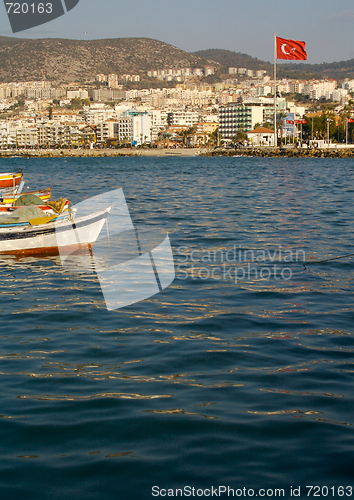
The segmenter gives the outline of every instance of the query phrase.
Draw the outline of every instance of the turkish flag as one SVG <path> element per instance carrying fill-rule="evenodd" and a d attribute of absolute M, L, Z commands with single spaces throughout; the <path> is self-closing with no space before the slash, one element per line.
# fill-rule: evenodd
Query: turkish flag
<path fill-rule="evenodd" d="M 277 55 L 277 59 L 294 60 L 307 60 L 307 54 L 305 50 L 305 42 L 301 41 L 285 39 L 280 38 L 276 36 Z"/>
<path fill-rule="evenodd" d="M 347 123 L 353 123 L 354 121 L 354 119 L 350 118 L 349 117 L 347 121 L 349 122 Z"/>

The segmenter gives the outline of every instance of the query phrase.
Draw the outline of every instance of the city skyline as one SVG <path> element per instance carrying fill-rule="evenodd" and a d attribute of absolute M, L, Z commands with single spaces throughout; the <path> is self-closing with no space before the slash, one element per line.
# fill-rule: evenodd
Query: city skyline
<path fill-rule="evenodd" d="M 353 3 L 348 0 L 340 0 L 334 4 L 326 0 L 300 0 L 295 4 L 287 0 L 276 0 L 270 5 L 262 0 L 253 0 L 251 9 L 249 4 L 240 1 L 222 0 L 216 4 L 210 0 L 196 0 L 189 2 L 182 0 L 178 3 L 167 4 L 159 0 L 152 0 L 148 3 L 138 0 L 134 0 L 128 4 L 119 3 L 115 0 L 104 0 L 100 3 L 90 0 L 82 0 L 75 8 L 63 16 L 35 28 L 13 34 L 6 13 L 5 5 L 2 5 L 3 13 L 0 19 L 0 35 L 21 38 L 67 38 L 83 40 L 88 39 L 139 37 L 153 38 L 173 45 L 188 52 L 214 48 L 223 49 L 244 53 L 262 60 L 273 62 L 273 37 L 275 32 L 281 37 L 305 41 L 308 55 L 308 63 L 318 63 L 340 61 L 354 58 L 352 23 L 354 19 Z"/>

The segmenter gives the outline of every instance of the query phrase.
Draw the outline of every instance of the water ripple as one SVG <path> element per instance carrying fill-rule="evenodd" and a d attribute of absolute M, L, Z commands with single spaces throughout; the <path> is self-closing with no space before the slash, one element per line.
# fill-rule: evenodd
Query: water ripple
<path fill-rule="evenodd" d="M 354 253 L 353 224 L 354 160 L 251 158 L 123 158 L 0 159 L 4 171 L 24 167 L 28 185 L 38 189 L 52 186 L 54 197 L 68 196 L 73 204 L 122 186 L 134 224 L 144 223 L 169 233 L 176 264 L 176 278 L 170 287 L 147 300 L 116 311 L 107 311 L 96 273 L 87 273 L 79 258 L 63 268 L 58 257 L 32 258 L 0 257 L 0 369 L 1 391 L 0 439 L 2 444 L 2 497 L 42 500 L 72 497 L 99 500 L 147 498 L 154 484 L 163 486 L 237 484 L 250 488 L 308 484 L 347 485 L 352 481 L 354 337 L 354 257 L 314 264 L 314 262 Z M 291 279 L 279 279 L 274 270 L 265 279 L 255 273 L 274 264 L 291 272 Z M 309 265 L 305 269 L 300 259 L 283 263 L 279 252 L 303 252 Z M 237 251 L 268 255 L 266 260 L 240 259 Z M 248 268 L 252 263 L 253 273 L 238 279 Z"/>

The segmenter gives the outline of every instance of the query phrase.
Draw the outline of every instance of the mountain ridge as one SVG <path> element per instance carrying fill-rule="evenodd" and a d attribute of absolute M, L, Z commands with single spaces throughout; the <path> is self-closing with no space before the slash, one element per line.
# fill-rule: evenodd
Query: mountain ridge
<path fill-rule="evenodd" d="M 76 81 L 92 81 L 97 73 L 129 73 L 140 74 L 151 69 L 162 69 L 168 67 L 196 67 L 204 63 L 202 59 L 169 44 L 148 38 L 123 38 L 92 40 L 79 40 L 46 38 L 42 39 L 25 39 L 5 37 L 0 37 L 0 82 L 42 80 L 69 82 Z"/>
<path fill-rule="evenodd" d="M 279 78 L 307 79 L 314 78 L 333 78 L 338 80 L 342 80 L 346 78 L 354 78 L 354 58 L 346 61 L 341 61 L 329 63 L 321 63 L 313 64 L 301 62 L 289 63 L 278 62 L 277 67 L 277 74 Z M 271 76 L 273 72 L 273 63 L 263 61 L 243 53 L 222 49 L 208 49 L 193 52 L 190 54 L 217 62 L 224 67 L 244 67 L 255 70 L 262 69 L 266 70 Z"/>
<path fill-rule="evenodd" d="M 274 66 L 269 62 L 263 61 L 243 53 L 222 49 L 209 49 L 188 53 L 170 44 L 149 38 L 139 37 L 90 40 L 78 40 L 58 38 L 29 39 L 0 36 L 0 82 L 46 80 L 56 83 L 84 82 L 93 81 L 97 73 L 138 74 L 142 75 L 150 70 L 189 67 L 193 68 L 211 64 L 218 68 L 218 73 L 214 78 L 218 82 L 227 75 L 229 66 L 258 70 L 265 69 L 271 77 Z M 298 63 L 277 63 L 277 72 L 278 78 L 308 79 L 313 78 L 334 78 L 340 81 L 346 78 L 354 78 L 354 60 L 318 64 Z"/>

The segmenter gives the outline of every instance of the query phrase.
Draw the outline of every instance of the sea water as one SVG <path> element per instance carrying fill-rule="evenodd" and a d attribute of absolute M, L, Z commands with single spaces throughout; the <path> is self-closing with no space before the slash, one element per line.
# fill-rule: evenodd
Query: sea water
<path fill-rule="evenodd" d="M 330 498 L 349 497 L 353 483 L 354 257 L 353 219 L 354 167 L 353 159 L 207 158 L 162 158 L 122 157 L 116 158 L 0 159 L 2 172 L 24 169 L 27 191 L 51 186 L 54 198 L 65 196 L 73 203 L 122 187 L 133 222 L 168 232 L 174 254 L 176 278 L 169 287 L 145 300 L 117 310 L 107 311 L 97 274 L 61 264 L 59 257 L 21 258 L 2 256 L 0 260 L 0 441 L 1 453 L 0 492 L 2 500 L 97 499 L 141 500 L 164 497 L 243 497 L 258 496 L 290 498 L 318 494 Z"/>

